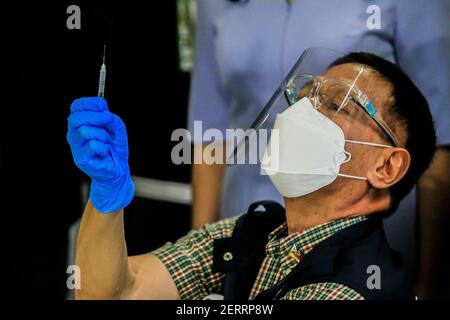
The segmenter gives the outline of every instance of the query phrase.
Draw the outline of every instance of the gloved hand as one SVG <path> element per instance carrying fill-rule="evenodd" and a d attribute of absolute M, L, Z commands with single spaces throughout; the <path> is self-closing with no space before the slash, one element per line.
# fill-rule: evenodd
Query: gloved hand
<path fill-rule="evenodd" d="M 71 113 L 68 119 L 68 128 L 67 139 L 70 145 L 75 164 L 92 179 L 90 194 L 91 201 L 95 208 L 102 213 L 117 211 L 127 206 L 131 201 L 134 195 L 134 185 L 130 175 L 128 160 L 128 145 L 126 127 L 119 117 L 109 112 L 106 101 L 98 96 L 91 98 L 82 98 L 74 101 L 71 106 Z"/>

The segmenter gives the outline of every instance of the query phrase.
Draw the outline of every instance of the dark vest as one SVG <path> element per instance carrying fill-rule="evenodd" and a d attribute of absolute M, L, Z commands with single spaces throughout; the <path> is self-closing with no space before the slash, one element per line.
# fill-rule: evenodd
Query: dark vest
<path fill-rule="evenodd" d="M 306 255 L 301 260 L 286 277 L 272 287 L 260 293 L 254 300 L 264 301 L 280 299 L 291 290 L 305 285 L 326 282 L 338 283 L 355 290 L 368 300 L 385 299 L 414 299 L 411 287 L 407 282 L 398 254 L 390 249 L 384 233 L 383 224 L 381 219 L 374 217 L 345 228 L 322 241 Z M 265 255 L 265 248 L 268 241 L 268 234 L 285 221 L 285 212 L 283 207 L 274 201 L 263 201 L 254 203 L 249 207 L 248 212 L 237 220 L 232 237 L 214 240 L 213 271 L 225 273 L 222 292 L 226 300 L 247 300 Z M 370 277 L 379 271 L 381 288 L 373 288 Z M 262 206 L 266 210 L 260 211 L 255 209 Z"/>

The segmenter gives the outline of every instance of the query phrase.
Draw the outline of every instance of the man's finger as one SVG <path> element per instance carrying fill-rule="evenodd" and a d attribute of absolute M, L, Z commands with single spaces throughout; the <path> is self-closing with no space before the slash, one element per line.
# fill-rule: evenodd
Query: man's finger
<path fill-rule="evenodd" d="M 75 129 L 82 126 L 87 125 L 92 126 L 96 126 L 100 127 L 105 126 L 113 120 L 114 120 L 114 116 L 109 112 L 100 112 L 85 111 L 81 112 L 76 112 L 71 114 L 68 119 L 68 124 L 69 130 Z"/>
<path fill-rule="evenodd" d="M 87 141 L 92 140 L 97 140 L 108 144 L 112 142 L 112 138 L 111 137 L 106 130 L 100 127 L 85 125 L 83 125 L 75 129 L 69 130 L 67 135 L 67 139 L 70 144 L 83 144 Z"/>
<path fill-rule="evenodd" d="M 108 154 L 109 150 L 109 145 L 99 141 L 95 140 L 90 140 L 85 145 L 80 148 L 76 157 L 77 162 L 81 167 L 91 162 L 97 158 L 104 158 Z"/>

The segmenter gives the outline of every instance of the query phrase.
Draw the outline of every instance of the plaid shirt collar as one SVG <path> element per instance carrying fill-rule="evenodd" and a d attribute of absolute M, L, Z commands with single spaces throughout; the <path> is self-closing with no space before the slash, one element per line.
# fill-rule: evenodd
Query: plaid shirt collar
<path fill-rule="evenodd" d="M 286 222 L 281 225 L 269 234 L 269 241 L 266 247 L 266 255 L 281 258 L 282 262 L 282 268 L 288 271 L 294 267 L 302 258 L 305 255 L 313 249 L 316 245 L 335 233 L 347 227 L 359 222 L 366 220 L 368 216 L 361 216 L 357 217 L 349 217 L 336 220 L 325 223 L 300 232 L 296 232 L 288 235 L 287 225 Z"/>

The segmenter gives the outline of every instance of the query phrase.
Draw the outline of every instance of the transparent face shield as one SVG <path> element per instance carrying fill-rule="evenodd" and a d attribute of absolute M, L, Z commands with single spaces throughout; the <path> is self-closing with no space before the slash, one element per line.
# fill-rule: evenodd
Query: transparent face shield
<path fill-rule="evenodd" d="M 338 60 L 347 54 L 324 48 L 311 48 L 304 51 L 304 52 L 252 124 L 237 141 L 227 141 L 227 150 L 233 150 L 228 155 L 227 164 L 232 165 L 243 163 L 255 163 L 256 158 L 260 160 L 270 139 L 277 115 L 281 114 L 301 99 L 305 98 L 309 99 L 315 109 L 337 124 L 343 130 L 347 141 L 358 141 L 365 137 L 373 137 L 373 143 L 397 146 L 398 142 L 393 132 L 383 119 L 380 109 L 386 103 L 385 98 L 383 83 L 370 68 L 348 59 L 341 65 Z M 369 135 L 367 131 L 375 133 Z M 297 137 L 301 139 L 306 137 Z"/>

